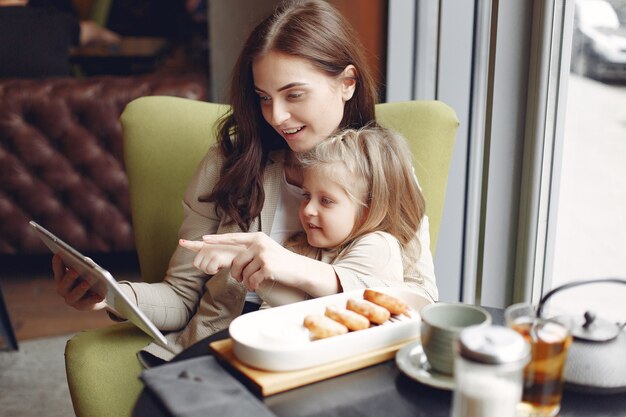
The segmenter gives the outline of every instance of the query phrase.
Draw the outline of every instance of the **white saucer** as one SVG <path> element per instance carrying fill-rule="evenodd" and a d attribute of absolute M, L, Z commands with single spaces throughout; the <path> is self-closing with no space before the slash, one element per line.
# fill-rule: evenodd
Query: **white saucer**
<path fill-rule="evenodd" d="M 455 385 L 453 377 L 433 371 L 425 356 L 420 340 L 409 344 L 400 349 L 396 355 L 396 364 L 406 375 L 419 382 L 432 387 L 445 390 L 453 390 Z"/>

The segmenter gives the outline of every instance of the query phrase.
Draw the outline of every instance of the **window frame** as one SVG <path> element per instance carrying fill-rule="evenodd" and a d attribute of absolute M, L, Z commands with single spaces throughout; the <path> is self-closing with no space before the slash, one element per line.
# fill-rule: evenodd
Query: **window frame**
<path fill-rule="evenodd" d="M 404 48 L 413 48 L 409 54 L 390 36 L 388 66 L 394 66 L 394 54 L 405 54 L 404 78 L 402 82 L 388 70 L 389 101 L 433 98 L 449 104 L 457 113 L 460 123 L 450 174 L 442 224 L 435 263 L 441 299 L 504 307 L 515 301 L 537 301 L 543 289 L 550 285 L 551 252 L 554 245 L 554 222 L 550 222 L 558 206 L 559 171 L 562 153 L 564 106 L 567 91 L 570 45 L 561 41 L 571 35 L 573 20 L 573 3 L 563 0 L 520 2 L 508 2 L 497 0 L 447 0 L 403 3 L 391 0 L 389 17 L 401 16 L 410 34 Z M 424 80 L 432 80 L 432 66 L 428 53 L 436 43 L 435 91 L 424 89 Z M 416 26 L 421 13 L 422 18 L 437 16 L 437 23 L 418 33 Z M 399 3 L 409 8 L 399 12 Z M 403 92 L 404 96 L 393 96 L 394 91 Z M 430 42 L 431 48 L 419 47 Z"/>

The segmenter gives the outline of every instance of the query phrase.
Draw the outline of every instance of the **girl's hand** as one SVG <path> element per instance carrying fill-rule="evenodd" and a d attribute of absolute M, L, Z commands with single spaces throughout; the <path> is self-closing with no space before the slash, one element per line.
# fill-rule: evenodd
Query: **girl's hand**
<path fill-rule="evenodd" d="M 231 267 L 232 261 L 242 250 L 240 247 L 231 245 L 212 245 L 199 241 L 194 241 L 179 239 L 179 245 L 192 251 L 197 253 L 193 262 L 193 266 L 209 275 L 215 274 L 221 269 Z"/>
<path fill-rule="evenodd" d="M 56 288 L 56 293 L 64 299 L 66 304 L 78 310 L 85 311 L 89 311 L 100 310 L 106 307 L 106 303 L 103 297 L 91 291 L 91 285 L 86 281 L 80 278 L 79 275 L 75 270 L 65 267 L 61 258 L 59 255 L 54 255 L 52 259 L 52 267 Z"/>

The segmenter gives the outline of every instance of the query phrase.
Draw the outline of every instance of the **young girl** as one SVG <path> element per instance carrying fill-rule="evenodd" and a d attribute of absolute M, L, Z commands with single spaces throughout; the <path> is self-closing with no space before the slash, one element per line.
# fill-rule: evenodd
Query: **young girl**
<path fill-rule="evenodd" d="M 179 246 L 173 254 L 163 281 L 156 283 L 127 282 L 123 284 L 129 296 L 158 328 L 168 332 L 169 347 L 165 348 L 145 339 L 146 347 L 139 356 L 145 361 L 157 358 L 168 361 L 184 349 L 229 326 L 230 322 L 243 312 L 258 308 L 260 302 L 241 282 L 253 283 L 279 276 L 306 293 L 316 297 L 367 286 L 378 282 L 375 277 L 367 281 L 357 274 L 337 274 L 331 265 L 291 252 L 282 246 L 286 239 L 302 229 L 297 215 L 303 175 L 295 158 L 295 152 L 308 151 L 340 129 L 362 127 L 373 122 L 376 88 L 363 55 L 363 48 L 349 25 L 337 10 L 323 0 L 311 0 L 285 3 L 253 30 L 246 42 L 234 69 L 230 97 L 231 111 L 220 123 L 217 144 L 211 148 L 199 166 L 186 191 L 183 201 L 184 217 L 178 238 L 201 241 L 204 235 L 210 234 L 204 272 L 194 266 L 195 253 Z M 418 259 L 404 258 L 404 284 L 434 300 L 437 296 L 432 258 L 429 249 L 428 225 L 425 217 L 413 238 L 422 247 Z M 53 268 L 58 294 L 70 305 L 81 310 L 105 309 L 105 303 L 90 292 L 89 285 L 55 256 Z"/>
<path fill-rule="evenodd" d="M 298 253 L 330 264 L 342 282 L 366 282 L 371 286 L 395 286 L 403 284 L 403 258 L 413 259 L 418 257 L 420 248 L 412 244 L 424 214 L 425 203 L 413 174 L 411 153 L 404 139 L 390 130 L 378 127 L 358 129 L 348 129 L 322 142 L 312 149 L 296 155 L 303 171 L 303 197 L 298 214 L 304 231 L 296 234 L 284 245 Z M 273 306 L 299 301 L 307 297 L 306 293 L 295 287 L 288 277 L 275 276 L 273 280 L 244 280 L 247 289 L 255 289 L 264 301 Z M 202 270 L 205 254 L 210 254 L 211 248 L 199 242 L 180 241 L 182 246 L 197 251 L 196 263 Z"/>

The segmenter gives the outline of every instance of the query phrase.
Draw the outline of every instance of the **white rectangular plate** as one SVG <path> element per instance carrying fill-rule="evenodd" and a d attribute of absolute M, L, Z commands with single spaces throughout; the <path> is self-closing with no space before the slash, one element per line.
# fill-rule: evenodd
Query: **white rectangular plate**
<path fill-rule="evenodd" d="M 408 304 L 411 310 L 411 318 L 393 316 L 388 322 L 362 330 L 318 340 L 310 340 L 308 331 L 302 324 L 305 316 L 311 314 L 324 314 L 326 306 L 333 305 L 344 308 L 349 298 L 362 299 L 364 290 L 357 290 L 258 311 L 240 316 L 231 323 L 229 330 L 233 343 L 233 352 L 240 361 L 250 366 L 269 371 L 289 371 L 307 368 L 331 362 L 418 338 L 420 333 L 420 319 L 419 311 L 430 302 L 418 293 L 408 288 L 399 288 L 386 287 L 372 289 L 400 298 Z"/>

